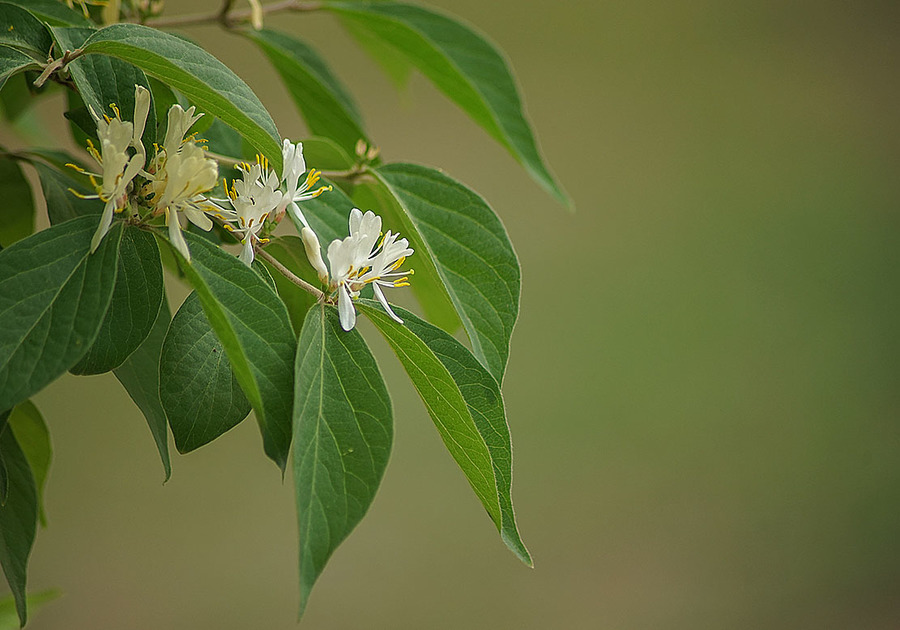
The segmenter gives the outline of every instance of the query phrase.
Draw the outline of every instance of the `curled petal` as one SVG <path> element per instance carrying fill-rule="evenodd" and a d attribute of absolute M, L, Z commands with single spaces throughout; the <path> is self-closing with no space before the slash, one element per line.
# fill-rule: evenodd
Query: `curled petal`
<path fill-rule="evenodd" d="M 298 204 L 292 201 L 289 205 L 290 210 L 296 219 L 300 221 L 302 225 L 306 228 L 308 228 L 308 223 L 298 205 Z M 285 197 L 284 199 L 285 201 L 289 198 Z"/>
<path fill-rule="evenodd" d="M 346 331 L 350 331 L 354 328 L 356 320 L 356 313 L 352 300 L 346 287 L 340 286 L 338 294 L 338 304 L 339 316 L 342 329 Z"/>
<path fill-rule="evenodd" d="M 239 257 L 242 262 L 248 266 L 251 266 L 254 259 L 254 253 L 252 241 L 252 237 L 248 235 L 242 241 L 243 247 Z"/>
<path fill-rule="evenodd" d="M 145 150 L 142 142 L 142 138 L 151 102 L 150 92 L 145 87 L 135 84 L 135 100 L 134 123 L 132 144 L 139 153 L 144 154 Z"/>
<path fill-rule="evenodd" d="M 203 211 L 191 206 L 186 206 L 183 208 L 184 213 L 188 220 L 199 228 L 205 231 L 209 231 L 213 228 L 213 223 L 207 215 Z"/>
<path fill-rule="evenodd" d="M 317 273 L 320 280 L 323 284 L 328 284 L 328 272 L 321 254 L 321 248 L 318 240 L 313 230 L 308 227 L 304 227 L 301 232 L 301 236 L 308 259 L 311 265 Z"/>
<path fill-rule="evenodd" d="M 389 316 L 398 323 L 403 324 L 403 320 L 396 315 L 387 301 L 380 286 L 377 284 L 373 283 L 373 292 Z"/>
<path fill-rule="evenodd" d="M 97 229 L 92 238 L 90 251 L 91 253 L 95 252 L 103 238 L 109 230 L 111 225 L 116 204 L 114 199 L 110 199 L 106 204 L 103 211 L 100 222 Z"/>
<path fill-rule="evenodd" d="M 166 211 L 166 220 L 169 230 L 169 238 L 171 243 L 180 254 L 189 262 L 191 259 L 190 252 L 182 233 L 180 223 L 176 212 L 167 208 Z"/>

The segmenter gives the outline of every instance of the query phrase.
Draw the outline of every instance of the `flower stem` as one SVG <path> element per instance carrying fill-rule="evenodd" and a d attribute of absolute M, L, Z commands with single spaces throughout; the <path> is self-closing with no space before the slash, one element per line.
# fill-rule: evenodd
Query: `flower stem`
<path fill-rule="evenodd" d="M 147 20 L 145 24 L 156 28 L 171 27 L 182 27 L 218 23 L 227 28 L 231 28 L 240 23 L 250 21 L 252 10 L 231 11 L 231 6 L 234 2 L 226 0 L 220 10 L 212 13 L 192 14 Z M 322 2 L 306 2 L 299 0 L 283 0 L 263 6 L 261 11 L 265 14 L 289 11 L 294 12 L 307 12 L 322 9 Z"/>
<path fill-rule="evenodd" d="M 312 285 L 294 274 L 270 254 L 261 248 L 257 248 L 256 253 L 278 271 L 294 284 L 310 293 L 323 302 L 326 296 L 322 291 Z"/>

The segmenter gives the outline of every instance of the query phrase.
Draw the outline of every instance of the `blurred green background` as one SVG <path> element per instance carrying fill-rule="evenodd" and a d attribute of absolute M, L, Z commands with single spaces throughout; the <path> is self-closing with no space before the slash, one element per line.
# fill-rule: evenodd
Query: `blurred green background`
<path fill-rule="evenodd" d="M 268 22 L 316 45 L 356 97 L 385 158 L 437 165 L 484 195 L 505 221 L 521 259 L 525 293 L 504 392 L 516 451 L 514 494 L 522 533 L 536 560 L 530 571 L 509 553 L 442 445 L 400 366 L 377 336 L 368 331 L 394 396 L 397 440 L 383 486 L 367 518 L 335 555 L 313 594 L 303 628 L 424 628 L 878 628 L 900 628 L 900 326 L 900 223 L 899 8 L 895 2 L 519 1 L 438 0 L 432 3 L 478 26 L 508 53 L 546 157 L 577 203 L 574 215 L 552 202 L 506 153 L 418 75 L 400 93 L 327 15 L 278 16 Z M 252 420 L 192 455 L 174 457 L 174 475 L 166 485 L 145 421 L 112 376 L 62 379 L 35 398 L 51 427 L 56 452 L 47 492 L 48 528 L 39 532 L 30 567 L 31 588 L 59 587 L 66 595 L 35 616 L 34 628 L 215 630 L 295 628 L 297 606 L 296 533 L 290 485 L 265 458 Z M 209 27 L 189 30 L 258 92 L 286 136 L 303 137 L 303 125 L 264 57 L 244 41 Z M 216 8 L 214 1 L 169 2 L 172 13 Z M 41 106 L 47 120 L 60 120 L 59 100 Z"/>

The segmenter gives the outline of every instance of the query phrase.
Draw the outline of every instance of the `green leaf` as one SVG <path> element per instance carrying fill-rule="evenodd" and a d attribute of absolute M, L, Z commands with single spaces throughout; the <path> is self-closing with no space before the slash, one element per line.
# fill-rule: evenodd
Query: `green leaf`
<path fill-rule="evenodd" d="M 293 360 L 296 342 L 286 308 L 273 288 L 256 272 L 214 244 L 200 237 L 184 233 L 192 255 L 192 262 L 188 263 L 177 254 L 185 276 L 195 290 L 212 327 L 224 347 L 236 377 L 255 412 L 263 434 L 265 452 L 284 472 L 291 440 L 291 413 L 293 398 Z"/>
<path fill-rule="evenodd" d="M 29 89 L 26 75 L 21 75 L 15 79 L 7 82 L 0 93 L 0 103 L 2 103 L 3 114 L 7 121 L 19 125 L 26 123 L 29 116 L 25 115 L 35 102 L 35 96 Z"/>
<path fill-rule="evenodd" d="M 259 46 L 269 59 L 281 77 L 313 134 L 330 138 L 351 153 L 359 139 L 367 139 L 357 107 L 350 96 L 336 78 L 321 57 L 304 42 L 296 38 L 273 30 L 264 29 L 259 31 L 249 30 L 244 33 Z"/>
<path fill-rule="evenodd" d="M 179 452 L 187 453 L 214 440 L 241 422 L 249 414 L 251 407 L 234 374 L 223 346 L 209 322 L 197 293 L 193 292 L 189 295 L 172 320 L 165 338 L 159 363 L 159 394 Z"/>
<path fill-rule="evenodd" d="M 159 366 L 162 347 L 171 318 L 165 294 L 155 322 L 148 336 L 143 342 L 114 372 L 115 376 L 144 415 L 153 437 L 164 468 L 166 481 L 171 477 L 171 468 L 167 436 L 167 418 L 160 402 L 159 387 Z"/>
<path fill-rule="evenodd" d="M 114 24 L 98 31 L 87 40 L 84 49 L 86 54 L 101 54 L 113 56 L 138 66 L 143 71 L 182 93 L 202 110 L 217 117 L 240 133 L 260 153 L 266 156 L 275 169 L 280 172 L 282 164 L 281 137 L 271 117 L 251 89 L 227 67 L 203 49 L 181 38 L 147 27 L 134 24 Z"/>
<path fill-rule="evenodd" d="M 72 189 L 83 195 L 97 194 L 85 187 L 79 175 L 73 169 L 59 170 L 40 161 L 31 162 L 39 174 L 43 194 L 46 202 L 49 219 L 53 226 L 82 216 L 99 215 L 103 209 L 103 202 L 97 199 L 83 199 L 73 194 Z"/>
<path fill-rule="evenodd" d="M 7 425 L 0 433 L 0 454 L 8 475 L 8 492 L 5 503 L 0 506 L 0 563 L 13 594 L 21 627 L 27 622 L 26 584 L 27 562 L 35 536 L 38 518 L 37 492 L 34 479 L 28 460 L 17 442 L 12 430 Z"/>
<path fill-rule="evenodd" d="M 0 630 L 17 630 L 20 626 L 20 621 L 17 614 L 15 601 L 14 597 L 11 596 L 0 599 Z M 32 594 L 26 595 L 27 606 L 28 610 L 33 614 L 39 610 L 47 603 L 58 598 L 61 594 L 59 591 L 51 589 Z"/>
<path fill-rule="evenodd" d="M 2 89 L 8 78 L 19 72 L 31 69 L 38 69 L 41 65 L 28 55 L 17 50 L 4 45 L 0 45 L 0 89 Z"/>
<path fill-rule="evenodd" d="M 336 309 L 322 306 L 310 310 L 301 334 L 296 360 L 293 466 L 299 530 L 300 576 L 300 611 L 305 610 L 312 587 L 333 552 L 365 515 L 380 484 L 391 450 L 393 430 L 391 401 L 374 358 L 357 330 L 346 332 L 341 329 Z"/>
<path fill-rule="evenodd" d="M 29 464 L 35 482 L 40 522 L 42 526 L 46 526 L 46 518 L 43 497 L 46 480 L 52 458 L 52 449 L 48 428 L 41 414 L 33 402 L 27 400 L 15 407 L 8 419 L 8 426 L 12 431 Z"/>
<path fill-rule="evenodd" d="M 67 67 L 78 89 L 78 93 L 85 105 L 92 108 L 97 115 L 114 116 L 113 104 L 118 107 L 123 120 L 134 121 L 135 85 L 141 85 L 149 89 L 149 80 L 143 71 L 131 64 L 112 57 L 93 55 L 85 55 L 71 62 Z M 98 31 L 94 29 L 54 27 L 52 33 L 61 50 L 74 50 L 83 46 L 88 38 Z M 155 107 L 150 107 L 144 130 L 143 141 L 146 148 L 151 149 L 157 138 L 157 124 Z M 90 130 L 97 126 L 92 123 Z"/>
<path fill-rule="evenodd" d="M 506 62 L 498 49 L 483 36 L 454 19 L 418 6 L 394 2 L 325 2 L 325 8 L 337 13 L 345 20 L 367 30 L 403 55 L 513 155 L 540 185 L 562 202 L 571 205 L 567 197 L 543 163 L 530 127 L 525 118 L 517 87 Z"/>
<path fill-rule="evenodd" d="M 0 210 L 0 245 L 7 247 L 13 243 L 30 235 L 34 230 L 34 222 L 35 208 L 31 187 L 25 177 L 17 161 L 9 158 L 0 158 L 0 196 L 3 200 Z"/>
<path fill-rule="evenodd" d="M 394 306 L 394 310 L 405 321 L 402 325 L 392 320 L 375 301 L 361 300 L 356 305 L 380 330 L 400 360 L 420 395 L 444 442 L 497 527 L 505 544 L 525 564 L 532 567 L 532 560 L 518 533 L 511 498 L 512 454 L 510 437 L 501 391 L 496 381 L 465 347 L 448 334 L 401 308 Z"/>
<path fill-rule="evenodd" d="M 355 205 L 353 200 L 340 189 L 332 184 L 333 189 L 324 193 L 317 197 L 298 204 L 309 224 L 316 234 L 321 244 L 327 249 L 328 244 L 335 239 L 342 239 L 348 236 L 349 230 L 348 218 L 351 210 Z M 303 225 L 289 212 L 290 217 L 298 233 L 302 230 Z M 322 182 L 325 186 L 331 183 L 323 178 Z"/>
<path fill-rule="evenodd" d="M 90 243 L 98 223 L 98 216 L 75 219 L 39 232 L 0 251 L 0 408 L 8 409 L 28 398 L 74 365 L 85 354 L 97 335 L 111 300 L 117 272 L 118 247 L 123 231 L 122 222 L 115 223 L 96 251 L 90 255 Z"/>
<path fill-rule="evenodd" d="M 219 119 L 213 118 L 212 123 L 201 135 L 207 140 L 207 148 L 214 153 L 241 160 L 245 157 L 244 152 L 244 143 L 242 137 L 235 130 L 221 122 Z"/>
<path fill-rule="evenodd" d="M 75 11 L 67 6 L 59 0 L 5 0 L 5 1 L 25 8 L 34 15 L 52 26 L 91 26 L 92 24 L 88 19 L 84 17 L 80 11 Z"/>
<path fill-rule="evenodd" d="M 298 236 L 289 235 L 274 239 L 266 246 L 265 251 L 271 255 L 295 275 L 315 285 L 319 284 L 316 275 L 309 264 L 302 241 Z M 299 336 L 308 311 L 316 302 L 316 298 L 310 293 L 294 284 L 267 262 L 265 262 L 271 273 L 278 293 L 287 308 L 295 333 Z"/>
<path fill-rule="evenodd" d="M 501 384 L 509 354 L 509 343 L 518 314 L 521 281 L 518 261 L 501 221 L 482 198 L 461 184 L 436 170 L 412 164 L 390 164 L 376 170 L 377 175 L 398 201 L 405 212 L 407 230 L 419 234 L 424 250 L 416 250 L 414 262 L 418 266 L 430 259 L 469 336 L 475 355 Z"/>
<path fill-rule="evenodd" d="M 367 28 L 361 26 L 354 20 L 340 18 L 341 23 L 348 32 L 356 41 L 381 67 L 398 89 L 406 88 L 413 70 L 413 65 L 406 56 Z"/>
<path fill-rule="evenodd" d="M 329 138 L 313 137 L 302 141 L 305 160 L 309 167 L 321 170 L 348 170 L 354 165 L 354 159 L 342 148 Z"/>
<path fill-rule="evenodd" d="M 155 240 L 151 234 L 133 226 L 126 226 L 119 249 L 118 273 L 111 303 L 97 337 L 87 354 L 69 371 L 77 375 L 87 375 L 104 373 L 119 367 L 141 344 L 150 332 L 156 319 L 163 300 L 164 286 L 159 250 Z"/>
<path fill-rule="evenodd" d="M 18 6 L 4 2 L 0 2 L 0 30 L 0 43 L 16 48 L 33 56 L 39 61 L 46 61 L 52 45 L 52 40 L 45 26 L 29 12 Z"/>

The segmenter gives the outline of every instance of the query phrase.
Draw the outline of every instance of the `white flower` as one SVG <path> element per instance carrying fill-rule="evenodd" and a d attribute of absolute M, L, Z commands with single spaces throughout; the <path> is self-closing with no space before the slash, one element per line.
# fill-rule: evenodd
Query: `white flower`
<path fill-rule="evenodd" d="M 122 121 L 118 108 L 114 105 L 115 118 L 100 116 L 90 107 L 90 112 L 97 124 L 97 134 L 100 146 L 99 150 L 89 141 L 88 151 L 100 167 L 101 173 L 90 173 L 73 164 L 68 165 L 88 175 L 96 191 L 95 195 L 80 196 L 86 198 L 103 200 L 105 204 L 99 225 L 91 241 L 91 252 L 95 251 L 110 228 L 115 212 L 124 209 L 128 204 L 128 187 L 144 166 L 146 155 L 141 139 L 149 110 L 150 102 L 150 92 L 141 86 L 135 84 L 135 101 L 134 122 Z M 136 149 L 133 154 L 128 153 L 131 148 Z"/>
<path fill-rule="evenodd" d="M 371 284 L 375 294 L 387 313 L 398 323 L 404 323 L 392 310 L 383 293 L 382 287 L 396 288 L 409 286 L 408 277 L 413 271 L 396 271 L 414 251 L 409 247 L 407 239 L 398 239 L 398 235 L 389 231 L 378 241 L 381 234 L 382 219 L 369 210 L 364 215 L 359 209 L 353 208 L 350 213 L 349 224 L 350 235 L 343 239 L 335 239 L 329 246 L 327 252 L 330 274 L 326 269 L 321 257 L 318 240 L 311 228 L 304 228 L 301 233 L 305 248 L 310 262 L 330 291 L 337 291 L 338 309 L 342 328 L 347 332 L 355 326 L 356 314 L 353 302 L 365 285 Z"/>
<path fill-rule="evenodd" d="M 269 169 L 265 158 L 258 158 L 258 163 L 253 165 L 241 164 L 238 168 L 242 173 L 242 179 L 234 181 L 228 191 L 231 208 L 217 208 L 214 213 L 225 222 L 224 227 L 236 235 L 244 247 L 239 257 L 246 265 L 251 265 L 254 258 L 254 246 L 258 243 L 263 243 L 268 240 L 260 237 L 259 233 L 270 216 L 282 202 L 283 194 L 279 189 L 279 180 L 276 174 Z"/>
<path fill-rule="evenodd" d="M 306 166 L 301 142 L 293 144 L 287 139 L 283 139 L 283 169 L 282 180 L 285 184 L 286 192 L 277 210 L 279 214 L 289 207 L 293 215 L 301 222 L 303 226 L 308 227 L 307 222 L 297 203 L 317 197 L 323 193 L 332 190 L 332 186 L 323 186 L 315 190 L 309 190 L 320 180 L 321 172 L 311 168 L 302 184 L 300 184 L 300 178 L 306 170 Z"/>
<path fill-rule="evenodd" d="M 189 107 L 186 111 L 178 104 L 174 104 L 169 108 L 166 136 L 162 147 L 168 152 L 176 151 L 184 141 L 184 136 L 193 124 L 203 116 L 204 113 L 194 114 L 195 110 L 194 106 Z"/>

